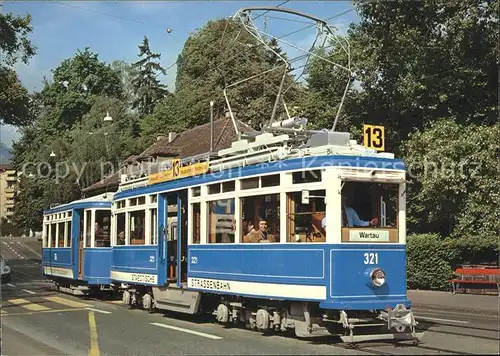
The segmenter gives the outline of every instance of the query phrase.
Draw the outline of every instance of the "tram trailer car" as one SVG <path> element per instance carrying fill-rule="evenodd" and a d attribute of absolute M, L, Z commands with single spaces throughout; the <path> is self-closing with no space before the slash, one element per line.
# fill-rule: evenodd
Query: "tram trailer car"
<path fill-rule="evenodd" d="M 110 242 L 110 237 L 112 194 L 104 194 L 103 195 L 77 200 L 70 203 L 52 207 L 48 210 L 44 211 L 43 222 L 42 249 L 42 263 L 43 275 L 54 282 L 59 291 L 76 295 L 87 295 L 92 292 L 110 289 L 110 269 L 112 252 Z"/>
<path fill-rule="evenodd" d="M 191 314 L 212 313 L 220 323 L 241 323 L 253 329 L 283 331 L 293 328 L 297 336 L 310 337 L 328 334 L 340 335 L 344 342 L 387 339 L 413 340 L 416 344 L 423 334 L 415 331 L 416 322 L 406 292 L 406 212 L 405 164 L 391 154 L 374 152 L 351 141 L 348 133 L 324 132 L 313 135 L 311 146 L 298 150 L 284 145 L 269 153 L 270 141 L 280 141 L 268 133 L 256 137 L 255 142 L 266 142 L 264 155 L 253 145 L 241 159 L 243 142 L 233 142 L 233 148 L 219 151 L 220 160 L 209 162 L 209 172 L 218 174 L 191 175 L 165 172 L 163 182 L 158 182 L 158 175 L 145 180 L 122 184 L 113 198 L 113 248 L 111 279 L 122 286 L 124 303 Z M 344 214 L 343 199 L 347 199 L 358 215 Z M 382 325 L 383 332 L 363 334 L 364 327 Z M 260 228 L 267 232 L 266 238 L 251 241 Z M 185 169 L 199 173 L 201 162 Z M 372 223 L 359 221 L 359 215 L 366 220 L 377 217 Z M 226 223 L 229 216 L 233 221 L 232 228 Z M 282 141 L 288 141 L 288 135 L 281 135 Z M 119 231 L 122 238 L 119 246 Z"/>

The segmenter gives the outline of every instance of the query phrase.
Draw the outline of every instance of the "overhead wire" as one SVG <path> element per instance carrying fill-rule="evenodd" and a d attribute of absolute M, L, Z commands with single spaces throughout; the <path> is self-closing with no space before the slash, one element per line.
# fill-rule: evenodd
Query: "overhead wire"
<path fill-rule="evenodd" d="M 245 54 L 243 50 L 241 53 L 237 53 L 234 55 L 224 60 L 215 67 L 201 74 L 197 77 L 191 80 L 182 86 L 175 89 L 175 93 L 180 93 L 186 88 L 194 84 L 207 75 L 217 70 L 231 60 L 237 56 L 243 54 L 246 59 L 250 65 L 254 66 L 256 64 Z M 297 33 L 305 29 L 313 27 L 316 24 L 312 24 L 298 30 L 293 31 L 278 38 L 274 37 L 279 40 L 279 39 L 287 37 L 294 33 Z M 354 10 L 355 9 L 350 9 L 340 14 L 335 14 L 324 21 L 328 21 L 332 19 Z M 304 58 L 308 56 L 308 54 L 304 55 L 298 56 L 289 60 L 290 63 Z M 259 44 L 250 45 L 248 50 L 265 45 L 262 43 L 257 43 Z M 300 66 L 293 69 L 296 70 L 304 67 L 305 66 Z M 193 53 L 200 48 L 196 48 L 189 53 Z M 207 44 L 210 47 L 214 48 L 214 46 Z"/>
<path fill-rule="evenodd" d="M 231 57 L 224 60 L 215 67 L 207 71 L 202 73 L 191 81 L 195 82 L 199 80 L 204 76 L 216 70 L 240 54 L 241 53 L 237 53 Z M 291 35 L 312 27 L 316 24 L 312 24 L 285 34 L 275 39 L 280 40 Z M 325 22 L 343 15 L 344 14 L 356 10 L 353 8 L 338 14 L 334 15 L 324 20 Z M 262 43 L 257 43 L 249 46 L 248 50 L 265 45 Z M 196 47 L 184 56 L 186 57 L 192 54 L 201 49 L 201 47 Z M 214 49 L 219 50 L 219 49 L 208 43 L 205 45 Z M 179 62 L 182 59 L 180 58 L 169 67 L 170 68 Z M 175 88 L 175 92 L 181 91 L 182 87 L 180 88 Z"/>
<path fill-rule="evenodd" d="M 237 53 L 221 62 L 217 66 L 206 71 L 177 88 L 176 86 L 174 93 L 178 93 L 192 85 L 220 68 L 227 63 L 242 53 Z M 128 18 L 114 15 L 91 9 L 84 8 L 60 2 L 61 1 L 54 1 L 54 2 L 62 5 L 79 9 L 89 11 L 123 20 L 132 21 L 138 23 L 152 25 L 140 20 L 135 20 Z M 315 26 L 315 22 L 311 24 L 288 33 L 276 38 L 277 40 L 285 38 Z M 333 19 L 355 10 L 355 8 L 351 8 L 341 13 L 336 14 L 324 20 L 325 21 L 329 21 Z M 94 134 L 105 128 L 109 129 L 125 119 L 114 121 L 109 125 L 103 126 L 94 132 Z M 183 57 L 181 53 L 180 58 L 166 68 L 166 71 L 176 65 Z M 202 48 L 200 47 L 196 47 L 184 56 L 185 57 L 189 56 Z M 248 49 L 249 50 L 265 45 L 262 43 L 257 43 L 259 44 L 250 45 Z M 254 20 L 267 13 L 272 10 L 268 10 L 263 13 L 255 17 Z M 281 6 L 289 2 L 291 0 L 287 0 L 277 5 L 277 7 Z M 217 50 L 221 50 L 208 43 L 205 45 Z M 247 56 L 247 60 L 252 64 L 252 63 Z M 290 59 L 290 63 L 296 60 Z M 228 52 L 227 48 L 225 52 Z M 295 69 L 301 68 L 301 66 Z"/>

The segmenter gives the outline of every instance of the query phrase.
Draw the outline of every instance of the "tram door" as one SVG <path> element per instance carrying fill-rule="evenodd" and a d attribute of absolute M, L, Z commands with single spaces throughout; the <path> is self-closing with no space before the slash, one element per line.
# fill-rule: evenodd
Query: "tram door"
<path fill-rule="evenodd" d="M 168 194 L 167 197 L 168 206 L 167 225 L 167 257 L 168 261 L 167 265 L 167 269 L 168 282 L 173 283 L 175 282 L 178 286 L 187 281 L 187 192 L 183 192 Z"/>
<path fill-rule="evenodd" d="M 178 261 L 180 261 L 180 268 L 179 277 L 180 281 L 179 285 L 183 283 L 187 283 L 187 263 L 188 255 L 187 257 L 188 247 L 188 210 L 187 191 L 179 192 L 179 211 L 180 213 L 178 218 L 179 224 L 179 231 L 178 231 L 180 243 L 178 249 Z"/>
<path fill-rule="evenodd" d="M 177 282 L 177 194 L 169 194 L 166 196 L 168 207 L 166 217 L 166 233 L 167 267 L 167 276 L 168 282 L 173 283 Z"/>
<path fill-rule="evenodd" d="M 78 278 L 81 279 L 83 278 L 83 258 L 84 236 L 84 210 L 81 210 L 79 215 L 80 215 L 79 231 L 78 238 Z"/>

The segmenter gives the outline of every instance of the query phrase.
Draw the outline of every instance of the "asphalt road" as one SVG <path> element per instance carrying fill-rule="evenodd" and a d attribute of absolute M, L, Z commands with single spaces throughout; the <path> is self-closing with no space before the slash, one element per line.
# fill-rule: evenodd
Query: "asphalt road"
<path fill-rule="evenodd" d="M 385 342 L 372 342 L 360 344 L 357 349 L 351 349 L 333 337 L 302 341 L 294 336 L 266 335 L 250 330 L 227 327 L 214 323 L 208 318 L 203 319 L 131 309 L 112 300 L 85 299 L 55 292 L 41 276 L 36 241 L 13 239 L 9 241 L 2 239 L 2 251 L 13 271 L 12 283 L 2 285 L 2 355 L 139 355 L 180 354 L 184 355 L 229 354 L 409 354 L 499 354 L 499 315 L 478 305 L 472 312 L 454 307 L 440 307 L 433 303 L 425 304 L 419 303 L 415 310 L 420 329 L 425 331 L 423 342 L 417 347 L 407 344 L 393 344 Z M 4 240 L 13 248 L 6 252 Z"/>

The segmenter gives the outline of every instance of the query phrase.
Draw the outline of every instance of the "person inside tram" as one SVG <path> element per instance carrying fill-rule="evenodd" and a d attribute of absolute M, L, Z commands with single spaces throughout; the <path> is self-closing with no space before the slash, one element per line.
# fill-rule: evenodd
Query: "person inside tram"
<path fill-rule="evenodd" d="M 101 235 L 103 234 L 103 230 L 100 226 L 98 222 L 96 222 L 95 225 L 95 235 L 96 237 Z"/>
<path fill-rule="evenodd" d="M 259 221 L 258 230 L 253 229 L 252 231 L 247 234 L 250 243 L 265 243 L 276 242 L 275 236 L 267 232 L 268 228 L 268 224 L 266 220 L 262 218 L 261 218 L 257 221 Z"/>
<path fill-rule="evenodd" d="M 359 218 L 358 214 L 352 206 L 352 200 L 351 195 L 346 193 L 342 193 L 341 198 L 342 206 L 341 210 L 342 218 L 342 227 L 367 227 L 369 226 L 374 227 L 378 225 L 378 219 L 376 217 L 369 221 L 365 221 Z M 326 214 L 322 221 L 322 227 L 326 229 Z"/>
<path fill-rule="evenodd" d="M 125 245 L 125 232 L 122 230 L 118 235 L 118 243 L 116 244 L 121 245 Z"/>

